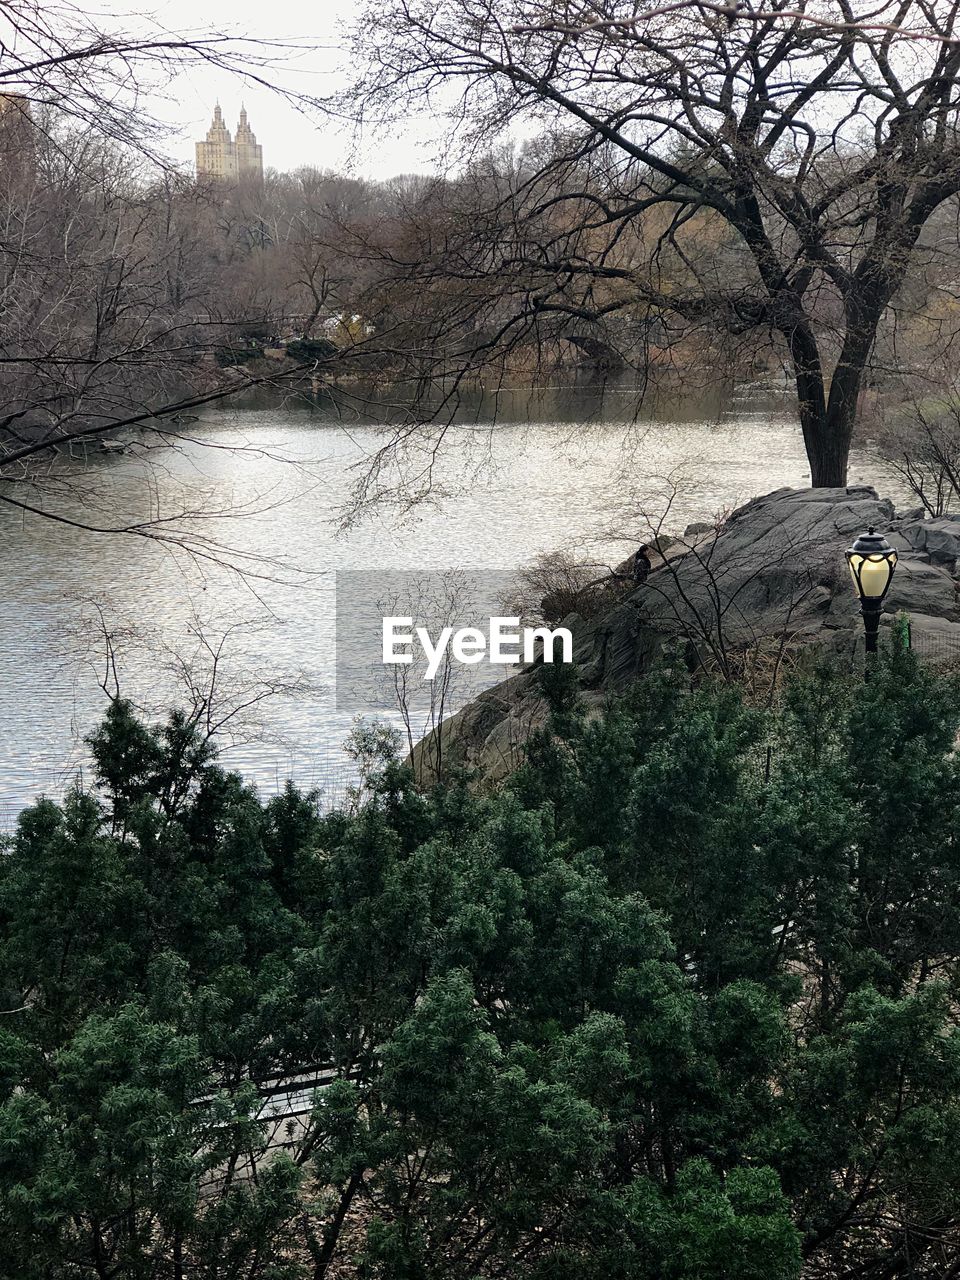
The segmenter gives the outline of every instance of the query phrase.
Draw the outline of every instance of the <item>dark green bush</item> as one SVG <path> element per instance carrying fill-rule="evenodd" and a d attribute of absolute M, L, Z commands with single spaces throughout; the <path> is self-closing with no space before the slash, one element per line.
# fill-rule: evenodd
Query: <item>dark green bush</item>
<path fill-rule="evenodd" d="M 960 791 L 953 746 L 960 723 L 957 694 L 896 649 L 866 687 L 820 672 L 791 689 L 781 712 L 757 712 L 728 687 L 690 690 L 680 676 L 661 671 L 601 718 L 584 721 L 563 682 L 550 691 L 558 712 L 507 789 L 482 798 L 458 781 L 419 795 L 404 767 L 388 760 L 356 812 L 324 815 L 293 787 L 267 803 L 216 762 L 188 720 L 150 729 L 118 702 L 92 741 L 101 790 L 28 810 L 0 866 L 0 1277 L 23 1280 L 93 1277 L 383 1277 L 430 1280 L 769 1280 L 840 1275 L 942 1277 L 960 1264 L 960 1039 L 957 1028 L 960 939 Z M 318 1063 L 331 1064 L 335 1081 L 270 1150 L 255 1088 Z"/>
<path fill-rule="evenodd" d="M 319 338 L 312 339 L 301 339 L 288 343 L 286 348 L 288 357 L 302 363 L 327 359 L 337 353 L 337 348 L 335 344 L 327 339 Z"/>

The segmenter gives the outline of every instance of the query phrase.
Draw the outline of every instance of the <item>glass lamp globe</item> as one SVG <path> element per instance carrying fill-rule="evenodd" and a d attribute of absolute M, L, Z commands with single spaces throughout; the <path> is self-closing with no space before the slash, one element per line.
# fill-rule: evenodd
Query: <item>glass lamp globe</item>
<path fill-rule="evenodd" d="M 878 609 L 890 586 L 897 562 L 897 553 L 882 535 L 876 533 L 872 525 L 866 534 L 860 535 L 850 549 L 845 553 L 855 588 L 862 604 L 869 608 Z"/>

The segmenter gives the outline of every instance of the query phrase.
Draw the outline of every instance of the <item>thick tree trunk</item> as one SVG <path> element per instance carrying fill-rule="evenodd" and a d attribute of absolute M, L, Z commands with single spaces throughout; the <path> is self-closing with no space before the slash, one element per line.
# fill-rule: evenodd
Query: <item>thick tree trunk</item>
<path fill-rule="evenodd" d="M 823 410 L 818 422 L 811 420 L 809 430 L 804 426 L 813 487 L 837 487 L 846 485 L 848 460 L 864 374 L 875 339 L 880 318 L 902 280 L 909 253 L 916 238 L 916 230 L 898 254 L 887 244 L 885 257 L 871 261 L 869 257 L 858 267 L 851 290 L 845 300 L 845 337 L 830 382 L 829 393 L 824 402 L 822 372 L 818 362 Z M 808 332 L 809 343 L 817 350 L 815 338 Z M 798 388 L 801 368 L 798 363 Z"/>
<path fill-rule="evenodd" d="M 798 407 L 804 443 L 810 467 L 812 487 L 845 487 L 847 478 L 847 463 L 854 415 L 847 420 L 838 420 L 828 407 L 821 362 L 816 340 L 807 324 L 796 324 L 787 334 L 794 365 Z"/>
<path fill-rule="evenodd" d="M 829 397 L 826 392 L 823 370 L 816 340 L 807 326 L 799 326 L 788 335 L 794 365 L 800 421 L 811 474 L 811 485 L 816 488 L 846 487 L 849 455 L 862 376 L 875 325 L 875 320 L 866 339 L 861 331 L 848 337 L 830 383 Z"/>
<path fill-rule="evenodd" d="M 856 416 L 859 382 L 858 376 L 843 396 L 831 395 L 827 404 L 799 396 L 800 414 L 805 447 L 810 467 L 812 486 L 816 488 L 846 487 L 849 455 Z"/>
<path fill-rule="evenodd" d="M 353 1173 L 347 1185 L 342 1192 L 336 1209 L 332 1218 L 324 1230 L 322 1243 L 314 1259 L 314 1280 L 324 1280 L 336 1250 L 344 1223 L 351 1205 L 362 1183 L 363 1176 L 361 1170 Z"/>
<path fill-rule="evenodd" d="M 848 422 L 833 421 L 831 414 L 824 414 L 808 429 L 804 427 L 804 437 L 811 475 L 811 483 L 814 488 L 828 488 L 845 487 L 847 483 L 849 452 L 854 414 L 850 413 Z"/>

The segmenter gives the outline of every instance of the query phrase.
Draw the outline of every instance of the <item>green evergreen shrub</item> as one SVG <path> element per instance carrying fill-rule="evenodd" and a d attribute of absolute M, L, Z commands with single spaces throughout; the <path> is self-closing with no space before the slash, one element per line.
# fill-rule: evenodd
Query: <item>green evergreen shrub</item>
<path fill-rule="evenodd" d="M 729 687 L 691 689 L 681 674 L 661 669 L 600 718 L 585 720 L 569 680 L 552 682 L 553 724 L 532 742 L 527 763 L 498 795 L 474 795 L 463 778 L 421 795 L 399 761 L 382 760 L 355 812 L 327 814 L 292 786 L 268 802 L 219 764 L 182 715 L 150 728 L 118 702 L 92 740 L 99 790 L 28 809 L 0 862 L 0 1270 L 2 1280 L 378 1277 L 391 1280 L 793 1280 L 796 1276 L 945 1277 L 960 1265 L 960 991 L 960 782 L 954 748 L 960 721 L 958 693 L 896 644 L 866 684 L 819 669 L 790 688 L 780 710 L 758 712 Z M 272 1136 L 258 1090 L 322 1063 L 334 1079 L 305 1114 Z"/>

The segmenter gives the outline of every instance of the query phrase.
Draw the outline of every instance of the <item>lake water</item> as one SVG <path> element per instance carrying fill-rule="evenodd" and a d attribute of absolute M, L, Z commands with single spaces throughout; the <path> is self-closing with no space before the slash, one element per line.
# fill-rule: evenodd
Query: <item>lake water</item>
<path fill-rule="evenodd" d="M 352 492 L 392 433 L 365 414 L 347 414 L 342 406 L 293 404 L 210 410 L 175 446 L 74 462 L 69 475 L 85 487 L 84 520 L 111 526 L 139 515 L 178 516 L 172 525 L 216 542 L 215 560 L 198 560 L 136 537 L 93 534 L 0 507 L 4 611 L 0 615 L 0 811 L 6 819 L 39 792 L 57 795 L 86 764 L 82 736 L 95 725 L 105 704 L 103 624 L 112 633 L 120 688 L 150 710 L 182 698 L 184 665 L 200 679 L 210 660 L 197 661 L 199 631 L 214 648 L 223 640 L 221 688 L 235 703 L 258 695 L 272 681 L 288 689 L 261 704 L 256 724 L 236 722 L 223 757 L 270 793 L 287 778 L 337 794 L 352 773 L 341 747 L 352 720 L 334 704 L 334 580 L 336 570 L 514 570 L 541 552 L 561 548 L 610 565 L 631 552 L 647 531 L 641 511 L 656 517 L 671 490 L 675 496 L 663 529 L 673 532 L 773 488 L 808 484 L 807 464 L 788 396 L 746 388 L 694 405 L 662 405 L 637 417 L 632 392 L 563 389 L 475 398 L 448 430 L 435 459 L 426 441 L 406 457 L 407 474 L 429 475 L 431 496 L 412 506 L 386 504 L 342 527 Z M 884 468 L 866 452 L 854 456 L 849 480 L 885 485 Z M 244 581 L 216 562 L 250 555 Z M 76 501 L 67 495 L 51 506 L 76 515 Z"/>

